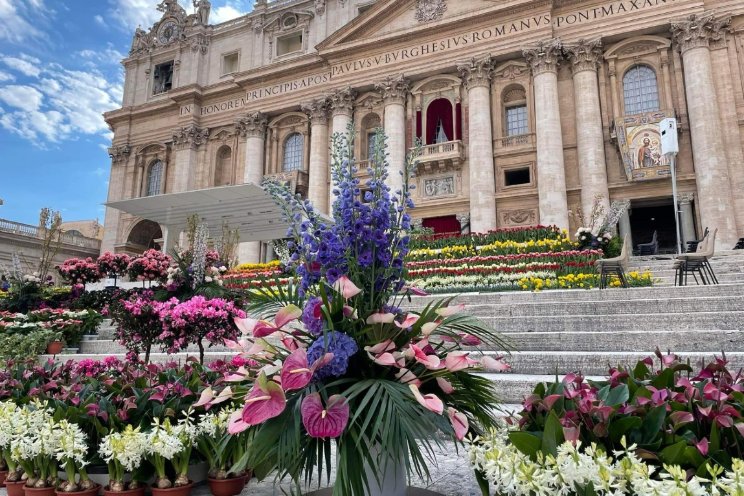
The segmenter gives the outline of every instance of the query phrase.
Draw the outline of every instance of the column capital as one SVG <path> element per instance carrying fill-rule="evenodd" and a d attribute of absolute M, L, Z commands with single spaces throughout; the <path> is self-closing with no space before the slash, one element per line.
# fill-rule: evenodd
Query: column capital
<path fill-rule="evenodd" d="M 567 45 L 564 45 L 564 50 L 572 64 L 572 69 L 574 74 L 584 71 L 592 71 L 596 72 L 603 55 L 602 50 L 602 42 L 600 38 L 593 40 L 580 39 L 578 42 Z"/>
<path fill-rule="evenodd" d="M 706 12 L 702 14 L 693 14 L 680 21 L 673 21 L 671 24 L 671 29 L 675 43 L 682 54 L 692 49 L 702 47 L 706 48 L 710 46 L 711 42 L 719 42 L 725 39 L 725 35 L 730 29 L 731 16 L 725 16 L 718 17 L 714 13 Z"/>
<path fill-rule="evenodd" d="M 124 145 L 114 146 L 108 148 L 108 152 L 113 164 L 125 163 L 128 159 L 131 152 L 131 147 L 128 143 Z"/>
<path fill-rule="evenodd" d="M 380 91 L 385 105 L 395 104 L 404 105 L 406 101 L 410 88 L 409 81 L 405 78 L 403 74 L 392 76 L 390 76 L 379 82 L 375 83 L 376 90 Z"/>
<path fill-rule="evenodd" d="M 542 40 L 534 47 L 523 49 L 523 55 L 530 66 L 534 77 L 543 73 L 551 72 L 556 73 L 562 57 L 562 50 L 563 46 L 561 40 L 557 38 Z"/>
<path fill-rule="evenodd" d="M 268 123 L 268 118 L 263 112 L 253 112 L 247 114 L 236 121 L 236 128 L 239 134 L 239 136 L 243 138 L 254 137 L 263 139 L 265 136 Z"/>
<path fill-rule="evenodd" d="M 467 88 L 484 87 L 489 88 L 493 71 L 493 64 L 491 56 L 490 55 L 480 58 L 472 58 L 469 62 L 458 64 L 457 69 L 465 83 Z"/>
<path fill-rule="evenodd" d="M 329 104 L 333 115 L 346 115 L 350 117 L 352 116 L 357 93 L 352 87 L 346 87 L 334 91 L 329 97 Z"/>
<path fill-rule="evenodd" d="M 308 115 L 310 119 L 311 125 L 327 125 L 328 123 L 329 100 L 325 97 L 305 103 L 301 104 L 302 111 Z"/>
<path fill-rule="evenodd" d="M 682 204 L 688 204 L 694 201 L 695 196 L 695 192 L 686 192 L 684 193 L 680 193 L 678 196 L 678 201 Z"/>
<path fill-rule="evenodd" d="M 174 129 L 172 138 L 174 147 L 178 150 L 190 148 L 197 148 L 206 142 L 206 141 L 209 136 L 209 128 L 200 128 L 193 124 L 185 127 Z"/>

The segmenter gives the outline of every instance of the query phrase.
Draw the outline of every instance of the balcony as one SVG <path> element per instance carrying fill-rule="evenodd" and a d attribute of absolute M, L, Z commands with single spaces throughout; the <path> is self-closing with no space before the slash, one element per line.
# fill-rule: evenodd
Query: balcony
<path fill-rule="evenodd" d="M 37 226 L 19 223 L 4 219 L 0 219 L 0 232 L 29 238 L 42 239 L 43 234 Z M 94 250 L 100 250 L 101 241 L 94 238 L 90 238 L 70 233 L 62 233 L 59 240 L 62 244 L 82 248 Z"/>
<path fill-rule="evenodd" d="M 413 159 L 417 161 L 419 169 L 428 172 L 436 172 L 437 170 L 456 169 L 460 169 L 464 158 L 464 147 L 462 141 L 458 140 L 441 143 L 426 145 L 420 149 L 412 148 L 411 152 Z"/>
<path fill-rule="evenodd" d="M 494 144 L 495 151 L 498 153 L 520 152 L 530 150 L 534 148 L 536 144 L 534 132 L 531 134 L 526 134 L 502 137 L 495 140 Z"/>
<path fill-rule="evenodd" d="M 265 175 L 265 179 L 272 180 L 286 185 L 290 190 L 294 194 L 298 193 L 306 197 L 309 184 L 309 177 L 308 172 L 296 170 L 297 171 L 284 172 L 273 174 L 269 174 Z"/>

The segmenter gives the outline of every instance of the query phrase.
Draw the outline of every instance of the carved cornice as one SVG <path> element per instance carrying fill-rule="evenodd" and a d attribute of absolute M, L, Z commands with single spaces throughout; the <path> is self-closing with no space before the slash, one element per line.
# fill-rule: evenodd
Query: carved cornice
<path fill-rule="evenodd" d="M 204 144 L 209 136 L 209 128 L 200 128 L 194 125 L 191 125 L 174 130 L 173 135 L 173 145 L 177 150 L 189 148 L 189 147 L 196 148 Z"/>
<path fill-rule="evenodd" d="M 410 85 L 408 80 L 401 74 L 393 76 L 390 76 L 379 82 L 375 83 L 375 89 L 381 92 L 383 100 L 386 105 L 395 104 L 405 105 L 406 100 L 410 90 Z"/>
<path fill-rule="evenodd" d="M 108 152 L 113 164 L 118 164 L 127 161 L 132 150 L 131 145 L 127 144 L 125 145 L 117 146 L 113 146 L 108 148 Z"/>
<path fill-rule="evenodd" d="M 549 72 L 556 73 L 562 57 L 562 42 L 557 38 L 542 40 L 535 47 L 524 49 L 523 54 L 531 68 L 533 77 Z"/>
<path fill-rule="evenodd" d="M 195 52 L 200 52 L 204 55 L 207 54 L 210 42 L 210 39 L 206 36 L 201 33 L 186 40 L 184 43 L 191 47 L 191 50 Z"/>
<path fill-rule="evenodd" d="M 311 102 L 305 103 L 301 105 L 302 111 L 306 113 L 309 117 L 311 125 L 327 125 L 328 123 L 329 100 L 326 98 L 321 98 Z"/>
<path fill-rule="evenodd" d="M 694 14 L 681 21 L 673 21 L 671 27 L 673 38 L 679 50 L 683 54 L 692 49 L 702 47 L 707 48 L 712 43 L 718 43 L 725 42 L 725 33 L 730 30 L 731 16 L 716 17 L 715 14 L 707 12 L 699 15 Z"/>
<path fill-rule="evenodd" d="M 236 128 L 240 137 L 244 138 L 253 137 L 264 139 L 265 138 L 268 122 L 268 117 L 264 114 L 260 112 L 252 112 L 239 119 L 236 123 Z"/>
<path fill-rule="evenodd" d="M 467 88 L 470 89 L 477 87 L 485 87 L 489 89 L 493 71 L 493 62 L 491 56 L 477 58 L 472 58 L 469 62 L 457 65 L 457 69 L 461 76 Z"/>
<path fill-rule="evenodd" d="M 329 104 L 333 114 L 336 115 L 343 115 L 352 116 L 355 102 L 357 95 L 355 90 L 350 87 L 335 90 L 329 97 Z"/>
<path fill-rule="evenodd" d="M 601 39 L 589 40 L 580 39 L 578 42 L 564 46 L 564 50 L 572 64 L 572 69 L 574 74 L 584 71 L 592 71 L 596 72 L 603 55 Z"/>
<path fill-rule="evenodd" d="M 682 204 L 694 202 L 695 194 L 694 192 L 686 192 L 684 193 L 680 193 L 678 196 L 678 201 Z"/>

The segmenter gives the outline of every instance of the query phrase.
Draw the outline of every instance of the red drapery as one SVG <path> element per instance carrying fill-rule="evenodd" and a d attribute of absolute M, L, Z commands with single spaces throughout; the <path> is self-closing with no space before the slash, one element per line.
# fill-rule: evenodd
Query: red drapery
<path fill-rule="evenodd" d="M 423 219 L 422 224 L 423 227 L 432 229 L 435 234 L 452 233 L 461 233 L 461 225 L 456 216 L 451 214 L 451 216 L 447 216 Z"/>
<path fill-rule="evenodd" d="M 441 98 L 430 103 L 427 109 L 426 144 L 432 144 L 436 143 L 437 131 L 437 126 L 441 119 L 445 133 L 450 141 L 455 140 L 453 125 L 453 110 L 451 102 L 449 100 Z"/>

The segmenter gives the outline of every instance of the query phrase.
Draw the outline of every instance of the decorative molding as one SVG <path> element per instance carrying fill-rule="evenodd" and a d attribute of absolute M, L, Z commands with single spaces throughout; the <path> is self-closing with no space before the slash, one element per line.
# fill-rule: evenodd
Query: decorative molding
<path fill-rule="evenodd" d="M 173 144 L 175 148 L 179 150 L 191 147 L 196 148 L 204 144 L 209 136 L 209 128 L 200 128 L 195 125 L 191 125 L 174 130 L 173 135 Z"/>
<path fill-rule="evenodd" d="M 329 100 L 326 98 L 321 98 L 310 102 L 301 104 L 301 108 L 309 117 L 311 125 L 327 125 L 328 123 Z"/>
<path fill-rule="evenodd" d="M 477 87 L 485 87 L 489 89 L 493 71 L 493 64 L 491 56 L 490 55 L 480 58 L 472 58 L 469 62 L 460 64 L 456 67 L 461 76 L 467 88 L 470 89 Z"/>
<path fill-rule="evenodd" d="M 424 179 L 424 195 L 429 198 L 452 196 L 456 194 L 455 176 L 447 176 L 445 177 L 441 177 L 430 179 Z"/>
<path fill-rule="evenodd" d="M 682 204 L 688 204 L 694 201 L 695 197 L 695 193 L 693 192 L 687 192 L 683 193 L 678 194 L 678 201 Z"/>
<path fill-rule="evenodd" d="M 335 90 L 329 97 L 329 104 L 333 114 L 336 115 L 343 115 L 352 116 L 355 102 L 357 95 L 356 91 L 350 87 Z"/>
<path fill-rule="evenodd" d="M 514 80 L 523 76 L 524 74 L 530 72 L 526 65 L 521 65 L 518 63 L 511 63 L 503 67 L 503 66 L 494 70 L 493 77 L 498 78 L 504 80 Z"/>
<path fill-rule="evenodd" d="M 122 163 L 127 161 L 130 154 L 131 154 L 132 148 L 129 144 L 124 145 L 108 147 L 108 152 L 114 164 Z"/>
<path fill-rule="evenodd" d="M 563 45 L 559 38 L 553 38 L 546 40 L 541 40 L 535 47 L 524 49 L 523 54 L 528 64 L 530 65 L 533 77 L 545 73 L 551 72 L 556 73 L 562 57 L 562 51 Z"/>
<path fill-rule="evenodd" d="M 683 54 L 692 49 L 702 47 L 706 48 L 710 46 L 711 42 L 719 44 L 723 41 L 725 44 L 725 33 L 730 30 L 731 16 L 716 17 L 712 12 L 707 12 L 702 14 L 693 14 L 681 21 L 676 21 L 672 22 L 671 27 L 674 41 L 679 50 Z"/>
<path fill-rule="evenodd" d="M 538 214 L 536 209 L 517 209 L 515 210 L 507 210 L 502 212 L 502 220 L 505 225 L 517 226 L 518 225 L 531 225 L 537 223 Z"/>
<path fill-rule="evenodd" d="M 198 34 L 186 40 L 185 39 L 185 44 L 189 45 L 192 51 L 199 52 L 203 55 L 207 54 L 210 43 L 210 39 L 206 36 L 202 34 Z"/>
<path fill-rule="evenodd" d="M 409 81 L 401 74 L 393 76 L 390 76 L 375 84 L 375 88 L 382 93 L 383 100 L 386 105 L 395 104 L 405 105 L 406 100 L 410 89 Z"/>
<path fill-rule="evenodd" d="M 574 74 L 584 71 L 591 71 L 596 72 L 603 55 L 602 50 L 602 43 L 601 39 L 589 40 L 581 39 L 577 42 L 569 45 L 564 45 L 564 50 L 572 64 L 572 69 Z"/>
<path fill-rule="evenodd" d="M 236 128 L 240 137 L 245 138 L 250 137 L 265 138 L 268 122 L 268 117 L 264 114 L 260 112 L 252 112 L 239 119 L 236 123 Z"/>
<path fill-rule="evenodd" d="M 326 9 L 326 0 L 315 0 L 315 11 L 318 15 L 322 15 L 325 13 Z"/>
<path fill-rule="evenodd" d="M 447 9 L 446 0 L 417 0 L 416 5 L 415 18 L 421 23 L 425 23 L 435 21 L 441 19 Z"/>
<path fill-rule="evenodd" d="M 466 225 L 467 227 L 470 223 L 470 213 L 458 213 L 460 214 L 456 214 L 456 217 L 461 226 L 461 231 Z"/>

